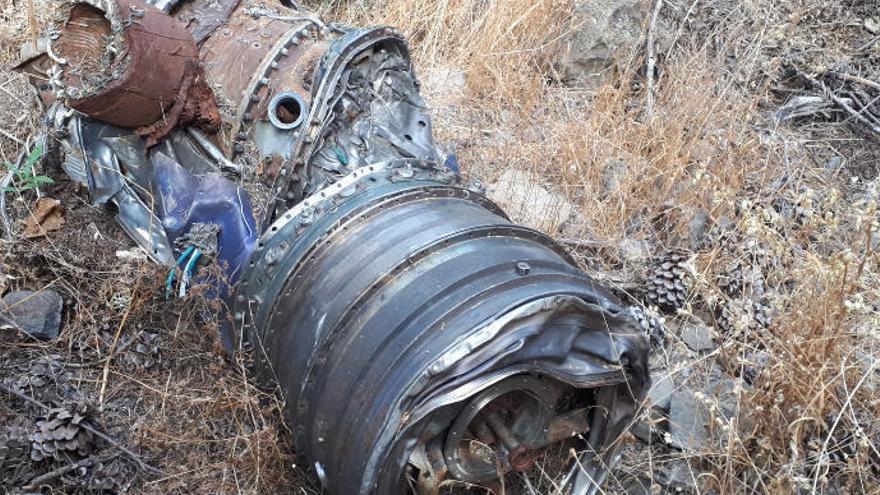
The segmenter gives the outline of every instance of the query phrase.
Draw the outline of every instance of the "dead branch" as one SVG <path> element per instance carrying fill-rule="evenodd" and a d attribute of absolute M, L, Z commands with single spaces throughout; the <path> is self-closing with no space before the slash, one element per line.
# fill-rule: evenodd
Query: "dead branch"
<path fill-rule="evenodd" d="M 827 71 L 827 74 L 838 79 L 845 80 L 858 83 L 875 89 L 880 90 L 880 83 L 861 77 L 839 72 L 833 71 Z"/>
<path fill-rule="evenodd" d="M 876 125 L 859 112 L 854 109 L 843 99 L 839 97 L 829 90 L 827 86 L 823 82 L 819 81 L 805 73 L 801 72 L 799 74 L 815 88 L 821 90 L 825 96 L 831 100 L 858 121 L 864 124 L 875 133 L 880 134 L 880 126 Z"/>
<path fill-rule="evenodd" d="M 81 467 L 89 467 L 97 463 L 105 462 L 113 458 L 108 453 L 101 456 L 92 455 L 73 463 L 65 465 L 34 478 L 23 487 L 26 490 L 34 490 L 41 485 L 53 480 L 67 473 L 78 469 Z"/>
<path fill-rule="evenodd" d="M 160 476 L 165 476 L 164 472 L 143 461 L 141 457 L 126 447 L 121 443 L 100 430 L 92 426 L 86 422 L 82 422 L 80 426 L 94 435 L 102 439 L 125 454 L 138 465 L 141 469 Z M 19 398 L 46 411 L 52 409 L 52 407 L 15 390 L 9 388 L 0 382 L 0 392 Z"/>
<path fill-rule="evenodd" d="M 657 20 L 664 0 L 657 0 L 654 7 L 648 27 L 646 46 L 647 55 L 646 78 L 646 119 L 649 123 L 653 120 L 654 100 L 654 76 L 656 61 L 654 38 Z"/>

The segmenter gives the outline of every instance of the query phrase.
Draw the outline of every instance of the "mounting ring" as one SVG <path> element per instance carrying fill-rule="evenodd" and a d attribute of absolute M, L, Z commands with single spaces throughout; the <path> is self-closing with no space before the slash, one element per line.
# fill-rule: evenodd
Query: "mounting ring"
<path fill-rule="evenodd" d="M 307 105 L 300 95 L 294 92 L 283 92 L 275 95 L 270 102 L 268 108 L 268 116 L 271 123 L 277 128 L 281 130 L 291 130 L 299 127 L 306 118 L 307 112 Z"/>

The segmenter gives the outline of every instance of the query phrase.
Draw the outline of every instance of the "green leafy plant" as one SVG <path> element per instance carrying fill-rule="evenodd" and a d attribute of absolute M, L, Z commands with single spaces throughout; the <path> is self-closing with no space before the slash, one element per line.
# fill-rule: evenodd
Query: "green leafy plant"
<path fill-rule="evenodd" d="M 7 163 L 6 168 L 12 171 L 14 180 L 16 186 L 3 187 L 3 193 L 12 192 L 23 192 L 29 190 L 35 189 L 42 185 L 55 183 L 50 177 L 36 174 L 35 167 L 43 155 L 43 150 L 41 145 L 36 145 L 30 152 L 22 165 L 18 167 L 14 164 Z"/>

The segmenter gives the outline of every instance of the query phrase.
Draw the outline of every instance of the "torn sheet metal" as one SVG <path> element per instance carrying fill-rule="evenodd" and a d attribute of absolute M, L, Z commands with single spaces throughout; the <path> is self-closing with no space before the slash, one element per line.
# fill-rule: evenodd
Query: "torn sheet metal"
<path fill-rule="evenodd" d="M 220 123 L 219 109 L 197 58 L 197 48 L 190 34 L 181 24 L 154 7 L 137 0 L 82 0 L 71 2 L 67 16 L 49 43 L 49 54 L 56 64 L 58 75 L 56 82 L 59 95 L 67 99 L 69 106 L 91 117 L 119 127 L 140 129 L 141 134 L 147 136 L 151 144 L 165 135 L 177 124 L 192 124 L 215 129 Z"/>
<path fill-rule="evenodd" d="M 63 166 L 71 177 L 88 185 L 92 200 L 99 205 L 113 205 L 117 211 L 117 219 L 127 233 L 159 263 L 172 266 L 176 257 L 174 253 L 175 240 L 187 234 L 193 225 L 208 223 L 221 226 L 218 238 L 219 248 L 218 261 L 225 270 L 229 283 L 235 283 L 258 235 L 249 197 L 243 189 L 217 172 L 217 164 L 202 154 L 185 133 L 176 133 L 158 146 L 148 151 L 145 140 L 124 129 L 74 115 L 65 127 L 69 136 L 65 141 Z M 189 166 L 180 165 L 174 158 L 184 159 Z"/>

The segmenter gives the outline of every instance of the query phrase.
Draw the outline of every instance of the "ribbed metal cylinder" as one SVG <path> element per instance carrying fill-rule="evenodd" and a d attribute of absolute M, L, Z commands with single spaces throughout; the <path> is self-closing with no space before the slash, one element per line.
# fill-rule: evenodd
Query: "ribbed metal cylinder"
<path fill-rule="evenodd" d="M 411 416 L 446 376 L 453 381 L 471 372 L 481 386 L 471 386 L 456 403 L 437 408 L 451 420 L 467 398 L 501 377 L 521 373 L 547 374 L 576 386 L 584 386 L 583 380 L 595 380 L 594 385 L 619 384 L 627 370 L 607 366 L 608 361 L 638 367 L 645 355 L 641 340 L 625 333 L 612 345 L 581 337 L 585 326 L 597 324 L 583 309 L 563 307 L 513 343 L 485 357 L 493 363 L 452 371 L 477 349 L 466 342 L 488 324 L 531 302 L 569 298 L 604 309 L 613 320 L 620 311 L 612 295 L 598 287 L 576 268 L 563 249 L 543 233 L 512 224 L 496 206 L 474 191 L 455 185 L 447 173 L 401 161 L 337 184 L 279 220 L 261 242 L 241 291 L 237 316 L 249 324 L 259 375 L 277 381 L 286 401 L 298 454 L 307 458 L 331 493 L 402 493 L 402 475 L 410 450 L 431 419 Z M 637 400 L 643 384 L 637 382 L 632 400 Z M 499 337 L 481 343 L 477 348 L 504 340 Z M 553 333 L 555 341 L 539 342 Z M 538 326 L 555 327 L 550 334 Z"/>

